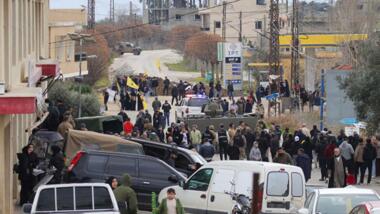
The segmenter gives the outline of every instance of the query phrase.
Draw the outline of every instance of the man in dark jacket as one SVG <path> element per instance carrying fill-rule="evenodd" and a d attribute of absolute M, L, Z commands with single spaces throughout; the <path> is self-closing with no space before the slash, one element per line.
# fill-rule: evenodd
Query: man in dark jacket
<path fill-rule="evenodd" d="M 227 90 L 229 99 L 232 100 L 234 97 L 234 87 L 232 82 L 231 81 L 228 83 Z"/>
<path fill-rule="evenodd" d="M 364 175 L 367 168 L 368 168 L 368 174 L 367 183 L 370 184 L 372 176 L 372 166 L 373 160 L 375 160 L 377 156 L 376 148 L 373 146 L 370 138 L 369 138 L 367 139 L 366 140 L 366 144 L 364 148 L 363 153 L 364 167 L 361 168 L 360 184 L 361 183 L 363 183 L 364 179 Z"/>
<path fill-rule="evenodd" d="M 49 182 L 52 184 L 60 184 L 62 180 L 62 171 L 64 167 L 64 157 L 59 146 L 55 145 L 54 144 L 51 148 L 52 152 L 52 156 L 49 163 L 49 167 L 53 167 L 53 165 L 56 169 L 53 179 Z"/>
<path fill-rule="evenodd" d="M 219 148 L 220 160 L 223 160 L 223 154 L 224 156 L 224 160 L 227 160 L 228 150 L 228 140 L 227 131 L 225 129 L 223 124 L 220 124 L 220 129 L 218 131 L 218 136 Z"/>
<path fill-rule="evenodd" d="M 335 148 L 334 151 L 334 157 L 332 157 L 329 161 L 329 165 L 328 169 L 330 174 L 328 187 L 331 188 L 338 188 L 345 187 L 346 185 L 346 173 L 344 163 L 344 159 L 341 155 L 340 150 L 339 148 Z"/>
<path fill-rule="evenodd" d="M 152 103 L 152 107 L 154 111 L 160 110 L 161 106 L 161 103 L 158 99 L 158 97 L 155 97 L 155 99 Z"/>
<path fill-rule="evenodd" d="M 206 161 L 211 162 L 212 159 L 215 153 L 215 149 L 213 145 L 211 144 L 209 140 L 205 139 L 204 138 L 204 143 L 200 146 L 199 153 Z"/>
<path fill-rule="evenodd" d="M 30 202 L 31 197 L 35 183 L 35 177 L 33 174 L 33 170 L 38 164 L 38 160 L 37 155 L 33 152 L 34 148 L 32 144 L 29 144 L 23 148 L 22 153 L 18 154 L 19 164 L 19 179 L 21 182 L 20 200 L 20 204 L 21 206 L 26 203 Z"/>
<path fill-rule="evenodd" d="M 311 161 L 310 157 L 306 154 L 305 155 L 304 149 L 300 148 L 298 151 L 298 154 L 296 158 L 296 165 L 302 169 L 305 177 L 305 181 L 307 182 L 311 177 L 311 167 L 310 163 Z"/>
<path fill-rule="evenodd" d="M 166 76 L 165 79 L 163 82 L 164 86 L 163 93 L 164 95 L 168 95 L 169 89 L 170 81 Z"/>
<path fill-rule="evenodd" d="M 221 97 L 222 95 L 222 86 L 220 82 L 221 81 L 217 81 L 215 88 L 217 93 L 216 95 L 217 97 Z"/>
<path fill-rule="evenodd" d="M 178 85 L 178 92 L 179 100 L 183 100 L 182 99 L 185 95 L 185 86 L 182 80 L 181 79 Z"/>
<path fill-rule="evenodd" d="M 178 97 L 179 93 L 178 88 L 176 85 L 174 85 L 171 92 L 172 98 L 171 106 L 172 105 L 174 104 L 174 100 L 176 101 L 176 105 L 178 105 Z"/>
<path fill-rule="evenodd" d="M 167 126 L 169 126 L 170 120 L 170 115 L 171 105 L 169 104 L 167 100 L 165 100 L 165 102 L 162 106 L 162 111 L 163 109 L 164 113 L 165 120 L 167 124 Z"/>
<path fill-rule="evenodd" d="M 162 112 L 160 112 L 159 110 L 155 112 L 153 116 L 153 124 L 154 130 L 158 130 L 160 126 L 161 128 L 163 124 L 162 125 L 163 120 L 163 116 Z"/>
<path fill-rule="evenodd" d="M 121 185 L 114 190 L 114 194 L 119 206 L 120 212 L 122 214 L 137 214 L 137 199 L 135 191 L 131 188 L 131 179 L 129 175 L 128 174 L 124 174 L 122 178 Z"/>

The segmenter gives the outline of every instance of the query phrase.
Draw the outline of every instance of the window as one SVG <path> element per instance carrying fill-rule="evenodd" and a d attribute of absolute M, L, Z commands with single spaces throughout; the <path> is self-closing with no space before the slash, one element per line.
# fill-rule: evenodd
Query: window
<path fill-rule="evenodd" d="M 221 22 L 220 21 L 216 21 L 214 22 L 215 28 L 221 28 Z"/>
<path fill-rule="evenodd" d="M 212 192 L 218 193 L 222 193 L 229 192 L 232 190 L 232 186 L 231 182 L 235 181 L 234 180 L 234 176 L 235 172 L 232 170 L 230 170 L 220 169 L 216 171 L 213 181 L 212 190 Z"/>
<path fill-rule="evenodd" d="M 303 183 L 302 176 L 298 173 L 293 173 L 291 174 L 292 178 L 292 196 L 297 197 L 302 197 L 303 193 Z"/>
<path fill-rule="evenodd" d="M 307 206 L 309 210 L 312 210 L 313 208 L 314 207 L 316 194 L 314 192 L 313 194 L 310 198 L 310 200 L 308 206 Z"/>
<path fill-rule="evenodd" d="M 133 177 L 136 176 L 136 162 L 134 159 L 119 157 L 110 157 L 109 163 L 107 169 L 108 167 L 108 172 L 112 175 L 120 175 L 120 176 L 125 173 L 127 173 L 131 176 Z"/>
<path fill-rule="evenodd" d="M 78 210 L 92 210 L 92 188 L 90 187 L 76 187 L 75 190 L 76 208 Z"/>
<path fill-rule="evenodd" d="M 175 17 L 176 20 L 182 20 L 182 15 L 176 14 Z"/>
<path fill-rule="evenodd" d="M 168 168 L 166 168 L 163 164 L 149 160 L 145 160 L 141 159 L 139 161 L 139 173 L 140 177 L 147 178 L 151 178 L 159 180 L 167 181 L 170 175 L 172 175 Z"/>
<path fill-rule="evenodd" d="M 205 98 L 207 99 L 203 98 L 191 98 L 190 100 L 189 98 L 188 105 L 188 106 L 195 107 L 202 107 L 207 104 L 209 103 L 209 99 Z"/>
<path fill-rule="evenodd" d="M 255 29 L 262 29 L 262 21 L 256 21 L 255 24 Z"/>
<path fill-rule="evenodd" d="M 146 155 L 147 155 L 151 156 L 156 157 L 162 160 L 167 160 L 165 159 L 169 158 L 169 155 L 167 150 L 163 148 L 160 148 L 148 145 L 144 145 L 143 147 Z"/>
<path fill-rule="evenodd" d="M 208 189 L 209 183 L 211 179 L 213 173 L 213 169 L 205 169 L 198 171 L 195 175 L 191 177 L 191 179 L 187 182 L 186 186 L 187 186 L 189 190 L 204 191 L 205 191 Z"/>
<path fill-rule="evenodd" d="M 55 193 L 54 189 L 45 189 L 40 192 L 39 199 L 37 205 L 37 211 L 55 211 Z"/>
<path fill-rule="evenodd" d="M 74 199 L 73 194 L 73 188 L 71 187 L 67 187 L 63 188 L 58 188 L 56 189 L 57 193 L 57 210 L 74 210 L 74 206 L 73 199 Z"/>
<path fill-rule="evenodd" d="M 181 169 L 185 170 L 189 170 L 189 165 L 191 164 L 189 160 L 182 154 L 178 154 L 176 159 L 175 162 L 175 167 Z"/>
<path fill-rule="evenodd" d="M 267 183 L 267 195 L 272 196 L 278 196 L 282 197 L 290 195 L 289 194 L 289 178 L 288 173 L 284 172 L 271 172 L 268 174 Z"/>
<path fill-rule="evenodd" d="M 266 5 L 265 0 L 256 0 L 256 4 L 259 5 Z"/>
<path fill-rule="evenodd" d="M 310 194 L 307 198 L 305 202 L 305 203 L 304 207 L 309 209 L 310 207 L 311 202 L 314 197 L 315 193 L 313 192 L 311 193 Z"/>
<path fill-rule="evenodd" d="M 94 172 L 103 173 L 104 171 L 105 166 L 107 162 L 108 157 L 106 156 L 94 155 L 90 155 L 89 157 L 87 169 L 90 171 Z"/>
<path fill-rule="evenodd" d="M 94 203 L 95 209 L 111 209 L 113 208 L 113 204 L 109 193 L 107 189 L 103 187 L 94 187 Z"/>
<path fill-rule="evenodd" d="M 197 21 L 201 20 L 201 16 L 199 14 L 195 14 L 194 16 L 194 20 L 198 20 Z"/>

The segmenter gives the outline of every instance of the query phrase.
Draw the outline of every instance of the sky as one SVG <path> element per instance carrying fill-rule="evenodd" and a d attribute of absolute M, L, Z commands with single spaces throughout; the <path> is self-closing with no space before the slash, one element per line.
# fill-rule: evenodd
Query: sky
<path fill-rule="evenodd" d="M 87 6 L 87 0 L 50 0 L 50 8 L 52 9 L 65 8 L 81 8 L 81 5 Z M 96 9 L 95 14 L 96 20 L 105 19 L 103 18 L 109 17 L 109 0 L 95 0 L 96 4 Z M 114 0 L 115 2 L 115 11 L 120 10 L 124 10 L 129 11 L 129 1 L 131 0 Z M 136 13 L 142 14 L 141 3 L 140 5 L 139 0 L 132 0 L 135 9 L 139 8 L 139 12 Z M 320 2 L 328 2 L 328 0 L 315 0 L 313 1 Z M 313 0 L 305 0 L 309 2 Z M 288 1 L 291 2 L 291 0 Z"/>

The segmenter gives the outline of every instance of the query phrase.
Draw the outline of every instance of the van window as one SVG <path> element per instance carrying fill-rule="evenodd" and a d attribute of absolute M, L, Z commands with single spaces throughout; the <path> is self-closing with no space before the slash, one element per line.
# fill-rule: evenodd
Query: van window
<path fill-rule="evenodd" d="M 90 187 L 77 187 L 76 186 L 75 191 L 76 209 L 79 210 L 92 210 L 92 188 Z"/>
<path fill-rule="evenodd" d="M 45 189 L 41 191 L 38 199 L 37 208 L 36 210 L 39 211 L 55 211 L 55 192 L 53 188 L 49 189 Z"/>
<path fill-rule="evenodd" d="M 74 210 L 73 195 L 73 187 L 67 187 L 63 188 L 58 188 L 56 189 L 57 193 L 57 210 Z"/>
<path fill-rule="evenodd" d="M 194 175 L 193 175 L 187 183 L 186 185 L 187 185 L 189 190 L 204 191 L 206 191 L 207 190 L 213 173 L 213 169 L 203 169 L 199 171 Z"/>
<path fill-rule="evenodd" d="M 95 209 L 111 209 L 113 208 L 113 204 L 108 191 L 107 188 L 103 187 L 94 187 L 94 201 Z"/>
<path fill-rule="evenodd" d="M 112 175 L 121 175 L 125 173 L 128 173 L 130 176 L 135 177 L 136 175 L 136 162 L 135 160 L 131 158 L 119 157 L 110 157 L 108 165 L 108 173 Z"/>
<path fill-rule="evenodd" d="M 151 178 L 159 180 L 167 181 L 170 175 L 174 174 L 166 167 L 162 164 L 161 163 L 149 160 L 140 159 L 139 162 L 139 173 L 140 177 L 147 178 Z"/>
<path fill-rule="evenodd" d="M 289 195 L 289 178 L 288 173 L 284 172 L 270 172 L 269 174 L 268 172 L 267 185 L 267 195 L 270 196 L 275 196 L 284 197 Z"/>
<path fill-rule="evenodd" d="M 176 159 L 175 162 L 175 168 L 186 170 L 189 170 L 189 165 L 191 164 L 187 157 L 182 154 L 178 154 Z"/>
<path fill-rule="evenodd" d="M 301 174 L 292 172 L 294 173 L 291 174 L 292 178 L 292 196 L 297 197 L 302 197 L 303 193 L 303 183 Z"/>
<path fill-rule="evenodd" d="M 162 160 L 165 160 L 169 155 L 166 149 L 154 147 L 155 146 L 145 145 L 143 147 L 146 155 L 152 156 L 158 158 Z"/>
<path fill-rule="evenodd" d="M 104 171 L 105 166 L 107 162 L 108 157 L 107 156 L 95 155 L 89 155 L 88 163 L 87 168 L 87 170 L 92 172 L 103 173 Z"/>
<path fill-rule="evenodd" d="M 232 190 L 232 183 L 230 183 L 234 181 L 234 174 L 235 174 L 233 170 L 219 169 L 218 169 L 215 174 L 213 181 L 212 190 L 212 192 L 217 193 L 222 193 L 231 192 Z"/>

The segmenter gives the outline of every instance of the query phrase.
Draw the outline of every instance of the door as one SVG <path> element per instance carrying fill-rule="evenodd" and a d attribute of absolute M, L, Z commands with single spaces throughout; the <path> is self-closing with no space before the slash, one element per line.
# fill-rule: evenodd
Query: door
<path fill-rule="evenodd" d="M 213 178 L 211 188 L 210 195 L 208 195 L 208 203 L 207 214 L 218 214 L 227 213 L 232 211 L 233 204 L 232 196 L 227 193 L 231 193 L 235 191 L 233 186 L 234 182 L 235 171 L 230 169 L 216 169 Z"/>
<path fill-rule="evenodd" d="M 207 214 L 207 207 L 208 193 L 211 179 L 213 175 L 213 169 L 209 168 L 204 169 L 200 170 L 189 179 L 184 185 L 183 189 L 178 190 L 177 196 L 181 201 L 185 209 L 185 213 L 198 214 Z"/>
<path fill-rule="evenodd" d="M 265 187 L 266 185 L 265 195 L 263 199 L 262 210 L 264 212 L 268 212 L 268 210 L 275 212 L 282 212 L 286 211 L 289 212 L 291 199 L 290 186 L 290 180 L 289 173 L 285 171 L 272 171 L 268 173 L 266 182 Z"/>
<path fill-rule="evenodd" d="M 290 207 L 294 207 L 297 210 L 303 207 L 303 205 L 305 201 L 304 176 L 297 172 L 292 172 L 291 175 L 291 200 L 292 206 Z"/>
<path fill-rule="evenodd" d="M 161 162 L 153 160 L 147 159 L 138 159 L 139 165 L 138 170 L 139 168 L 137 183 L 135 191 L 137 192 L 138 197 L 139 207 L 144 210 L 151 210 L 151 202 L 152 192 L 154 192 L 158 195 L 163 188 L 170 186 L 176 185 L 178 182 L 169 181 L 169 177 L 177 174 L 171 171 L 171 169 Z"/>

